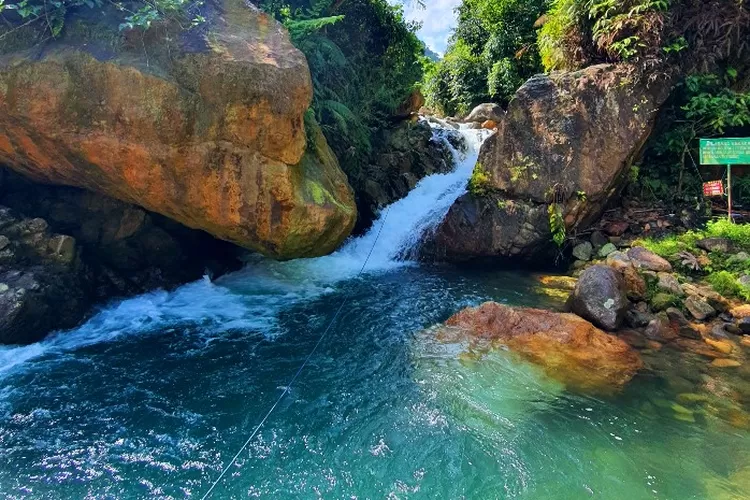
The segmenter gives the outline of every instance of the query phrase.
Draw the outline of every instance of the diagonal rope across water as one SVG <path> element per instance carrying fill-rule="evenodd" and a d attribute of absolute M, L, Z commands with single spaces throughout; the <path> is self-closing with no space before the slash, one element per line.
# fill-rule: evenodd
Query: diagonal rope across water
<path fill-rule="evenodd" d="M 221 473 L 204 495 L 202 496 L 202 500 L 206 500 L 211 494 L 253 439 L 265 423 L 270 417 L 284 397 L 290 392 L 291 387 L 298 378 L 325 338 L 332 328 L 341 312 L 348 302 L 351 297 L 351 288 L 336 311 L 331 320 L 311 351 L 305 359 L 290 381 L 285 387 L 281 394 L 267 412 L 263 418 L 230 461 L 223 469 Z M 382 231 L 385 226 L 390 208 L 390 205 L 386 210 L 382 223 L 379 228 L 372 246 L 361 268 L 355 278 L 359 277 L 363 274 L 368 263 L 374 251 Z"/>

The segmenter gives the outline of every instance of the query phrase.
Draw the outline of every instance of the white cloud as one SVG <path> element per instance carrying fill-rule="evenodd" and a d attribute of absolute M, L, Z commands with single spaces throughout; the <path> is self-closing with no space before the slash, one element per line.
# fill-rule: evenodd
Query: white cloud
<path fill-rule="evenodd" d="M 454 9 L 461 4 L 461 0 L 425 0 L 425 8 L 420 8 L 415 1 L 407 2 L 405 6 L 405 13 L 408 20 L 422 22 L 422 27 L 418 33 L 419 37 L 423 40 L 430 49 L 442 55 L 445 53 L 448 38 L 456 24 L 456 17 Z"/>

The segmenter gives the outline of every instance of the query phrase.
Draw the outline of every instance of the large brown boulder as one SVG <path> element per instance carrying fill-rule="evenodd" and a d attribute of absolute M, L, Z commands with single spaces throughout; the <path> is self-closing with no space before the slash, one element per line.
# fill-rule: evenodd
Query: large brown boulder
<path fill-rule="evenodd" d="M 356 219 L 353 192 L 314 120 L 303 119 L 312 99 L 312 84 L 305 57 L 291 43 L 285 30 L 275 20 L 240 0 L 220 0 L 206 5 L 207 23 L 192 31 L 167 23 L 146 31 L 119 32 L 117 16 L 99 14 L 69 22 L 59 39 L 43 40 L 31 48 L 17 41 L 34 38 L 32 25 L 12 34 L 0 49 L 0 161 L 37 182 L 82 187 L 137 205 L 236 244 L 280 259 L 324 254 L 336 248 L 350 232 Z"/>
<path fill-rule="evenodd" d="M 465 309 L 450 318 L 437 333 L 439 340 L 452 342 L 464 339 L 501 346 L 505 346 L 525 359 L 540 366 L 552 377 L 562 382 L 570 389 L 597 394 L 607 394 L 618 390 L 628 383 L 642 366 L 641 358 L 627 343 L 594 327 L 591 323 L 573 314 L 563 314 L 542 310 L 511 307 L 492 302 L 488 302 L 476 308 Z"/>
<path fill-rule="evenodd" d="M 553 212 L 562 219 L 568 232 L 588 226 L 599 217 L 607 204 L 624 186 L 632 163 L 639 155 L 651 131 L 658 111 L 670 92 L 668 80 L 640 80 L 625 66 L 598 65 L 576 72 L 535 76 L 523 85 L 509 105 L 508 111 L 498 125 L 498 132 L 486 140 L 481 150 L 477 167 L 488 180 L 481 195 L 468 193 L 457 201 L 438 230 L 435 239 L 437 255 L 453 261 L 476 257 L 517 256 L 529 258 L 549 250 L 552 244 L 550 205 L 554 205 Z"/>

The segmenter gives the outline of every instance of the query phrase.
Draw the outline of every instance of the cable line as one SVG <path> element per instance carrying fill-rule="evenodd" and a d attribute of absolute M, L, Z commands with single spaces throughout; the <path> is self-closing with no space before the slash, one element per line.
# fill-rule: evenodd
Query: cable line
<path fill-rule="evenodd" d="M 274 403 L 257 426 L 254 429 L 252 433 L 222 471 L 218 478 L 214 481 L 208 491 L 202 496 L 202 500 L 206 500 L 236 461 L 272 414 L 282 400 L 290 391 L 291 387 L 299 377 L 305 367 L 316 352 L 324 339 L 330 331 L 341 312 L 351 298 L 352 292 L 350 288 L 341 304 L 335 313 L 327 327 L 316 343 L 312 350 Z M 356 276 L 357 279 L 362 275 L 373 253 L 387 219 L 390 208 L 390 205 L 386 210 L 382 223 L 378 231 L 374 242 L 360 270 Z"/>

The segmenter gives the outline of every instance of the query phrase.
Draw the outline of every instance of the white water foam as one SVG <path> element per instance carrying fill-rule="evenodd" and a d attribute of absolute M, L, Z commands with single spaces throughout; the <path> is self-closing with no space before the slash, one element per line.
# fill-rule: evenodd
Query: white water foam
<path fill-rule="evenodd" d="M 267 335 L 274 335 L 279 311 L 286 307 L 331 292 L 336 282 L 357 276 L 370 254 L 365 273 L 385 271 L 414 263 L 400 258 L 418 244 L 425 233 L 438 225 L 457 198 L 463 194 L 477 159 L 480 147 L 489 132 L 480 130 L 459 130 L 467 145 L 466 151 L 458 151 L 445 139 L 446 129 L 433 126 L 434 138 L 445 142 L 453 153 L 456 165 L 453 172 L 427 176 L 403 199 L 394 203 L 384 210 L 368 232 L 360 237 L 351 239 L 337 252 L 320 258 L 281 262 L 255 257 L 244 269 L 213 282 L 206 279 L 183 286 L 171 292 L 157 291 L 122 301 L 105 308 L 80 327 L 70 331 L 56 333 L 36 344 L 18 347 L 0 347 L 0 375 L 32 359 L 48 354 L 70 351 L 93 344 L 110 341 L 123 335 L 150 332 L 183 324 L 199 325 L 214 334 L 237 329 L 260 331 Z"/>

